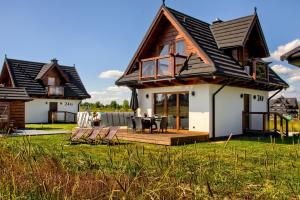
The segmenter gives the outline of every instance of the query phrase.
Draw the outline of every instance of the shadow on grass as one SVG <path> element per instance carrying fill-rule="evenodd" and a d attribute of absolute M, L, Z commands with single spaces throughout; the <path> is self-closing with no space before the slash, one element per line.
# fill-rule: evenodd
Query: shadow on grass
<path fill-rule="evenodd" d="M 279 135 L 275 135 L 267 134 L 269 135 L 259 134 L 255 134 L 251 135 L 242 135 L 233 137 L 232 140 L 239 141 L 253 141 L 265 143 L 270 143 L 274 142 L 277 144 L 288 144 L 286 145 L 300 144 L 300 135 L 296 135 L 289 137 L 282 137 Z"/>

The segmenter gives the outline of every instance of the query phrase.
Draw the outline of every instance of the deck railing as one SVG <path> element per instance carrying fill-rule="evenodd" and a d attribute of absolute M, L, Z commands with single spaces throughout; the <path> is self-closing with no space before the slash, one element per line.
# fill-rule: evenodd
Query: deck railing
<path fill-rule="evenodd" d="M 154 57 L 143 59 L 141 60 L 139 68 L 140 74 L 140 79 L 154 78 L 155 79 L 166 76 L 169 76 L 174 77 L 178 72 L 183 65 L 187 57 L 182 55 L 176 55 L 167 55 Z"/>
<path fill-rule="evenodd" d="M 76 123 L 77 115 L 78 114 L 66 111 L 49 111 L 49 122 L 52 123 Z"/>
<path fill-rule="evenodd" d="M 64 87 L 62 86 L 49 86 L 47 87 L 48 95 L 51 96 L 64 96 Z"/>
<path fill-rule="evenodd" d="M 275 112 L 243 112 L 243 123 L 247 118 L 249 121 L 249 125 L 248 130 L 247 129 L 245 126 L 244 122 L 243 125 L 243 130 L 245 131 L 251 130 L 256 131 L 262 131 L 263 133 L 270 132 L 276 132 L 281 134 L 282 135 L 288 136 L 289 132 L 289 121 L 287 118 L 280 114 Z M 251 120 L 253 120 L 253 116 L 260 116 L 262 117 L 257 117 L 261 119 L 261 130 L 255 130 L 252 128 L 251 127 Z M 252 119 L 251 117 L 252 115 Z"/>

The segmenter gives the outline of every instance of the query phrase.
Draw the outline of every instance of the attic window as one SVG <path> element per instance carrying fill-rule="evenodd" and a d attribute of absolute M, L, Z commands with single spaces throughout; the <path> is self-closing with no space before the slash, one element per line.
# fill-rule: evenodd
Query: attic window
<path fill-rule="evenodd" d="M 55 78 L 53 77 L 48 77 L 48 86 L 54 86 L 55 84 Z"/>

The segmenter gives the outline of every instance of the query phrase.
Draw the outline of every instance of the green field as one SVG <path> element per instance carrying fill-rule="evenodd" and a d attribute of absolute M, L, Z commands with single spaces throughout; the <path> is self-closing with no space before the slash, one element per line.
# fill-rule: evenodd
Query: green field
<path fill-rule="evenodd" d="M 300 199 L 300 142 L 298 137 L 288 139 L 254 138 L 235 139 L 228 142 L 208 142 L 182 146 L 168 147 L 156 145 L 147 145 L 139 143 L 124 143 L 115 146 L 97 145 L 71 145 L 67 140 L 70 135 L 54 135 L 50 136 L 16 137 L 1 138 L 0 147 L 1 154 L 0 159 L 1 166 L 0 195 L 2 199 Z"/>

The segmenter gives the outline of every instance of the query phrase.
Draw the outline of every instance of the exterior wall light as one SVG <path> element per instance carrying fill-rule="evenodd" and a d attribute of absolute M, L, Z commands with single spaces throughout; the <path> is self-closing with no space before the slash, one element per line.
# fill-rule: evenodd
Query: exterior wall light
<path fill-rule="evenodd" d="M 148 99 L 149 98 L 149 94 L 146 94 L 146 98 Z"/>
<path fill-rule="evenodd" d="M 244 94 L 240 94 L 240 98 L 243 98 L 244 96 Z"/>
<path fill-rule="evenodd" d="M 256 99 L 256 95 L 255 96 L 254 94 L 253 99 Z"/>
<path fill-rule="evenodd" d="M 192 91 L 191 94 L 193 96 L 195 96 L 195 91 Z"/>

